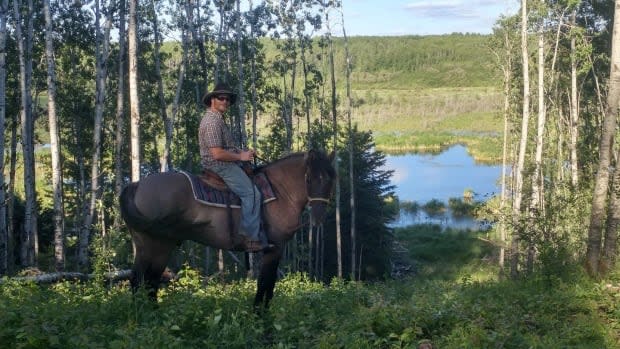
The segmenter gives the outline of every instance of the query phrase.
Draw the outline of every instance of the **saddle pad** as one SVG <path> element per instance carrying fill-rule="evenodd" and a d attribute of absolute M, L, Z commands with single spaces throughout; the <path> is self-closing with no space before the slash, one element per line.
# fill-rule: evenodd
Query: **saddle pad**
<path fill-rule="evenodd" d="M 240 208 L 241 202 L 239 196 L 229 190 L 220 190 L 209 185 L 201 180 L 199 176 L 183 171 L 178 171 L 185 175 L 190 182 L 195 199 L 202 203 L 210 206 L 223 207 L 228 207 L 229 202 L 231 208 Z M 261 172 L 254 175 L 253 182 L 262 194 L 263 205 L 276 199 L 273 189 L 269 180 L 265 174 Z"/>

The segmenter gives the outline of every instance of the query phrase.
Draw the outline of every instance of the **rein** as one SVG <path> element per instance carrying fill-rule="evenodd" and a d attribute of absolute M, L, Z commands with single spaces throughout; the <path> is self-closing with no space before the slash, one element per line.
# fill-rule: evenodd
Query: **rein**
<path fill-rule="evenodd" d="M 306 207 L 310 204 L 315 201 L 319 201 L 327 204 L 331 203 L 329 198 L 319 197 L 313 197 L 308 195 L 307 200 Z M 272 161 L 267 160 L 258 156 L 255 153 L 254 158 L 254 165 L 256 168 L 257 160 L 262 162 L 268 165 L 272 163 Z"/>

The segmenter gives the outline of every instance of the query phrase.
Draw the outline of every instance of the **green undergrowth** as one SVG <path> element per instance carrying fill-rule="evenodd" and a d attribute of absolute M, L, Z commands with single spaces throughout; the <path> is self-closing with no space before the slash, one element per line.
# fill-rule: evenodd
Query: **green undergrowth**
<path fill-rule="evenodd" d="M 302 274 L 292 274 L 279 281 L 271 308 L 258 316 L 251 307 L 255 286 L 255 281 L 222 282 L 204 281 L 195 270 L 187 269 L 180 273 L 180 278 L 161 291 L 158 305 L 149 302 L 143 293 L 133 297 L 125 285 L 103 286 L 92 283 L 63 282 L 52 286 L 23 285 L 9 282 L 0 286 L 0 342 L 1 348 L 417 348 L 420 342 L 431 341 L 436 348 L 618 348 L 620 309 L 617 301 L 620 291 L 608 284 L 617 285 L 620 277 L 596 284 L 580 275 L 549 278 L 532 276 L 526 280 L 508 281 L 498 279 L 493 247 L 480 239 L 477 233 L 444 230 L 434 225 L 396 230 L 397 237 L 408 251 L 404 257 L 414 263 L 416 274 L 403 279 L 369 283 L 334 280 L 328 285 L 313 281 Z"/>

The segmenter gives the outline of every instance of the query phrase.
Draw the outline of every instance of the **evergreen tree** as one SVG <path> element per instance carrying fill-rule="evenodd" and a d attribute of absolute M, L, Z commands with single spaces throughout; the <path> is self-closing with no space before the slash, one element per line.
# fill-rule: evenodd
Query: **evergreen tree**
<path fill-rule="evenodd" d="M 389 183 L 393 170 L 384 170 L 385 160 L 385 154 L 375 150 L 375 145 L 371 132 L 358 130 L 355 125 L 352 130 L 340 134 L 343 139 L 340 143 L 342 148 L 339 153 L 343 157 L 338 160 L 347 162 L 349 154 L 345 151 L 349 143 L 347 137 L 351 134 L 353 149 L 353 170 L 355 174 L 354 188 L 358 213 L 356 217 L 356 252 L 360 279 L 370 279 L 381 278 L 389 274 L 393 231 L 387 225 L 393 218 L 386 204 L 386 198 L 393 195 L 394 186 Z M 349 182 L 343 181 L 340 195 L 342 215 L 341 223 L 343 231 L 349 231 L 351 225 L 349 200 L 351 192 Z M 335 224 L 333 212 L 329 212 L 328 219 L 325 223 L 326 229 L 326 249 L 335 249 Z M 337 274 L 336 252 L 326 251 L 325 256 L 326 261 L 325 278 L 329 279 Z M 346 263 L 350 260 L 350 238 L 349 234 L 343 234 L 343 258 L 345 270 L 350 270 L 351 266 Z M 343 178 L 348 178 L 349 166 L 341 166 L 339 176 Z"/>

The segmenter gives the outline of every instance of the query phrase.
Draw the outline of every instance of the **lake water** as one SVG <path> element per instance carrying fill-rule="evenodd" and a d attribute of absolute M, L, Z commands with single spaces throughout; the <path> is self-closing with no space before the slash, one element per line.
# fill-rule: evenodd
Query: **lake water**
<path fill-rule="evenodd" d="M 447 204 L 450 198 L 462 198 L 465 191 L 469 189 L 474 192 L 474 201 L 484 201 L 500 193 L 499 180 L 501 176 L 501 165 L 494 165 L 476 164 L 474 160 L 467 152 L 466 146 L 456 145 L 437 155 L 425 154 L 387 155 L 384 169 L 394 170 L 391 183 L 396 186 L 395 192 L 401 201 L 411 201 L 423 205 L 433 199 L 439 200 Z M 470 218 L 455 218 L 448 212 L 438 217 L 431 217 L 421 210 L 414 214 L 407 213 L 401 210 L 400 216 L 392 224 L 395 228 L 414 224 L 433 223 L 456 228 L 469 228 L 474 229 L 483 228 L 482 224 Z"/>

